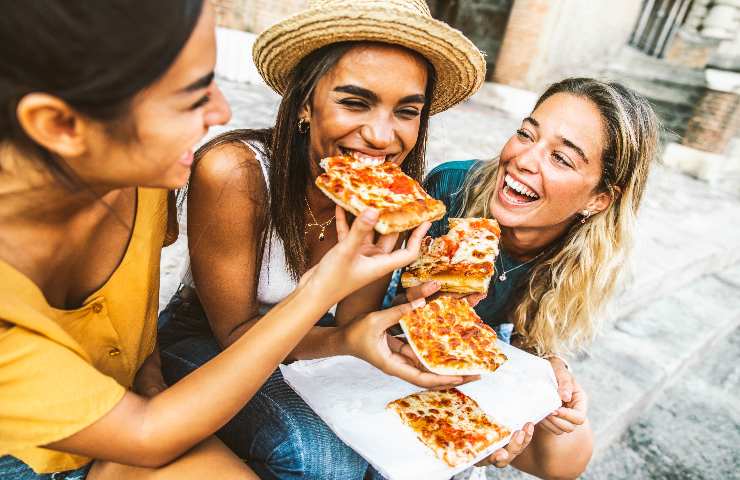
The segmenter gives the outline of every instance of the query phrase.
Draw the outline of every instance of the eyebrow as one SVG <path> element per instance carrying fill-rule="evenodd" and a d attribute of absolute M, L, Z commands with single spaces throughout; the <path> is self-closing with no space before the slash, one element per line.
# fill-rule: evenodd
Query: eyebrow
<path fill-rule="evenodd" d="M 572 142 L 564 137 L 561 137 L 563 143 L 567 146 L 574 150 L 577 154 L 581 156 L 584 162 L 588 164 L 589 162 L 585 154 L 582 149 Z"/>
<path fill-rule="evenodd" d="M 336 92 L 346 93 L 359 96 L 373 102 L 378 102 L 379 100 L 378 96 L 373 92 L 365 88 L 354 85 L 342 85 L 334 88 L 335 93 Z M 420 103 L 424 104 L 426 101 L 425 95 L 421 94 L 414 94 L 402 98 L 399 103 L 403 104 L 408 103 Z"/>
<path fill-rule="evenodd" d="M 561 136 L 560 138 L 565 145 L 570 148 L 574 150 L 582 158 L 584 162 L 588 164 L 589 162 L 583 150 L 574 143 L 566 138 Z M 530 123 L 536 127 L 539 127 L 540 125 L 538 121 L 531 117 L 528 117 L 523 120 Z"/>
<path fill-rule="evenodd" d="M 178 92 L 182 93 L 189 93 L 206 88 L 212 83 L 215 75 L 213 71 L 198 79 L 187 86 L 183 88 Z"/>

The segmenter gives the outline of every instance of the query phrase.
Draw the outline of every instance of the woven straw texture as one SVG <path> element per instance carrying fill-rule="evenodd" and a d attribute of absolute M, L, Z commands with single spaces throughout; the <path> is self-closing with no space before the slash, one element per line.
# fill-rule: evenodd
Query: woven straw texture
<path fill-rule="evenodd" d="M 328 44 L 346 41 L 373 41 L 400 45 L 420 53 L 431 62 L 436 71 L 438 79 L 431 103 L 431 115 L 443 111 L 466 99 L 479 88 L 484 80 L 486 67 L 482 53 L 459 31 L 431 17 L 428 7 L 423 0 L 312 0 L 308 9 L 270 27 L 257 38 L 253 51 L 253 58 L 258 70 L 268 85 L 281 95 L 285 92 L 292 70 L 304 56 Z"/>

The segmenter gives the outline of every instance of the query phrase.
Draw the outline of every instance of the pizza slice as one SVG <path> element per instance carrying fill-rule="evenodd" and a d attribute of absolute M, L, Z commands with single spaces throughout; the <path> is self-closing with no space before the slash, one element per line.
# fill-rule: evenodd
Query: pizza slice
<path fill-rule="evenodd" d="M 437 238 L 425 237 L 420 257 L 408 267 L 401 277 L 401 283 L 406 288 L 430 281 L 438 281 L 441 285 L 440 291 L 459 293 L 487 293 L 491 279 L 494 273 L 494 264 L 498 251 L 498 243 L 500 235 L 500 229 L 496 220 L 484 218 L 449 218 L 449 233 Z"/>
<path fill-rule="evenodd" d="M 420 361 L 429 371 L 443 375 L 472 375 L 493 372 L 507 360 L 506 356 L 496 345 L 497 336 L 494 330 L 483 322 L 466 300 L 442 296 L 404 315 L 399 322 L 413 350 Z"/>
<path fill-rule="evenodd" d="M 316 179 L 316 185 L 337 204 L 354 215 L 358 215 L 367 208 L 379 209 L 379 220 L 374 228 L 381 234 L 405 231 L 413 228 L 426 221 L 432 221 L 442 218 L 446 211 L 444 203 L 429 196 L 418 182 L 407 176 L 396 164 L 389 162 L 378 164 L 363 161 L 350 156 L 339 156 L 322 159 L 320 163 L 325 172 Z"/>
<path fill-rule="evenodd" d="M 414 431 L 421 442 L 433 451 L 437 457 L 452 467 L 473 461 L 491 445 L 507 437 L 511 433 L 508 429 L 496 423 L 488 417 L 475 401 L 457 389 L 453 388 L 448 390 L 419 392 L 391 402 L 386 407 L 396 412 L 404 423 Z"/>

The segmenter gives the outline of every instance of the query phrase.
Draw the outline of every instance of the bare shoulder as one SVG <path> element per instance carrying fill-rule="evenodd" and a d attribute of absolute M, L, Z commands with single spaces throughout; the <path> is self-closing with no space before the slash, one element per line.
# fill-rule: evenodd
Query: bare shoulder
<path fill-rule="evenodd" d="M 197 190 L 201 193 L 212 192 L 218 192 L 220 196 L 236 193 L 243 194 L 248 191 L 255 200 L 262 199 L 266 190 L 266 185 L 259 162 L 251 148 L 239 141 L 233 141 L 212 148 L 199 158 L 194 166 L 190 182 L 191 191 Z"/>

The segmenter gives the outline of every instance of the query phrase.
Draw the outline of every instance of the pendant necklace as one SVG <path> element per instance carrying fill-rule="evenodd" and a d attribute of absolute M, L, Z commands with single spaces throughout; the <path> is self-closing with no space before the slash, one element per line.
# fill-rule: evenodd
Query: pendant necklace
<path fill-rule="evenodd" d="M 319 227 L 320 229 L 319 235 L 318 237 L 319 241 L 323 241 L 325 238 L 325 231 L 328 226 L 335 220 L 335 215 L 328 220 L 322 223 L 319 223 L 313 213 L 307 198 L 304 197 L 305 202 L 308 209 L 309 214 L 312 220 L 312 223 L 307 224 L 304 230 L 304 235 L 306 235 L 309 229 L 315 227 Z"/>
<path fill-rule="evenodd" d="M 501 263 L 501 267 L 503 271 L 497 278 L 502 282 L 507 281 L 507 274 L 518 269 L 519 268 L 524 266 L 532 262 L 544 254 L 545 252 L 543 251 L 528 261 L 506 270 L 504 265 L 503 256 L 500 252 L 499 257 Z"/>

